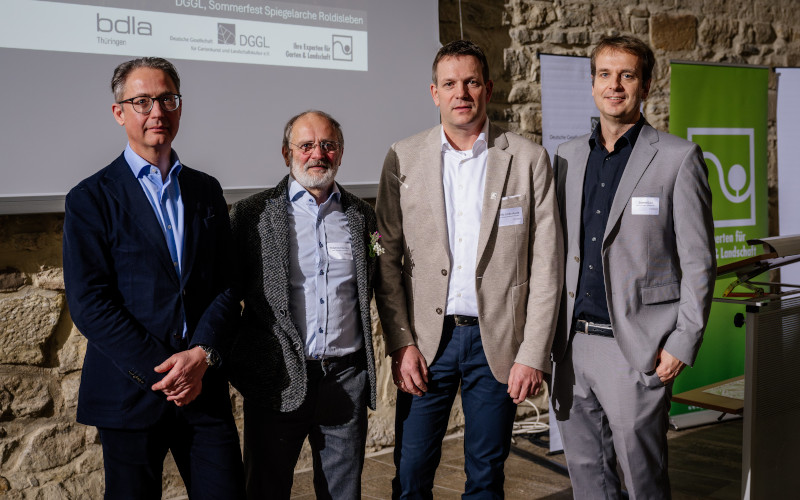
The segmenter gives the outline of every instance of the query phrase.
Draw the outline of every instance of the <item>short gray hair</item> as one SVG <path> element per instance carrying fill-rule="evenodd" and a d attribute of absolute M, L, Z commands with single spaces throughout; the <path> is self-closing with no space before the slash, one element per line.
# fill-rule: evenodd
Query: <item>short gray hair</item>
<path fill-rule="evenodd" d="M 163 71 L 171 80 L 175 86 L 177 93 L 180 93 L 180 79 L 177 71 L 173 64 L 165 59 L 157 57 L 143 57 L 124 62 L 115 68 L 111 83 L 111 89 L 114 95 L 115 101 L 119 102 L 123 99 L 126 81 L 131 72 L 140 68 L 150 68 Z"/>

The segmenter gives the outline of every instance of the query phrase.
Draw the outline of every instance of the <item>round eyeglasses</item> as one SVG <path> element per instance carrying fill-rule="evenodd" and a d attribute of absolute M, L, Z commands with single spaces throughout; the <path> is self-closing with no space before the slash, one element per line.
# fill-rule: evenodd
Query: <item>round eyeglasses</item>
<path fill-rule="evenodd" d="M 155 101 L 159 102 L 163 111 L 175 111 L 181 106 L 181 94 L 166 94 L 153 98 L 146 96 L 139 96 L 119 101 L 117 104 L 130 103 L 135 111 L 142 114 L 148 114 L 153 108 Z"/>
<path fill-rule="evenodd" d="M 323 140 L 318 143 L 312 142 L 307 142 L 300 144 L 289 143 L 294 146 L 306 154 L 311 153 L 319 144 L 320 150 L 324 153 L 330 153 L 337 152 L 341 146 L 339 142 L 333 141 Z"/>

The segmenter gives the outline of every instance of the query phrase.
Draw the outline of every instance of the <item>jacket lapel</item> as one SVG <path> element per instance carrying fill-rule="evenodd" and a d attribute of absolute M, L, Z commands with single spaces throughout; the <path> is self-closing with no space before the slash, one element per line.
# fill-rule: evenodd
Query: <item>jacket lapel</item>
<path fill-rule="evenodd" d="M 276 317 L 287 331 L 295 332 L 288 310 L 289 296 L 290 292 L 289 283 L 289 223 L 287 205 L 288 175 L 275 188 L 274 195 L 265 200 L 264 210 L 260 215 L 258 223 L 259 227 L 258 233 L 262 235 L 260 255 L 264 256 L 264 273 L 263 288 L 264 295 L 272 306 L 278 308 Z M 286 311 L 285 315 L 281 315 L 279 311 Z"/>
<path fill-rule="evenodd" d="M 651 163 L 658 149 L 652 145 L 658 142 L 658 132 L 646 123 L 642 129 L 626 166 L 613 200 L 604 236 L 604 246 L 609 235 L 618 223 L 638 182 Z"/>
<path fill-rule="evenodd" d="M 424 223 L 429 226 L 429 233 L 443 250 L 445 255 L 450 255 L 447 225 L 447 217 L 443 182 L 441 130 L 441 126 L 432 129 L 431 133 L 419 154 L 417 164 L 419 165 L 421 186 L 411 186 L 410 189 L 415 189 L 419 196 L 426 197 L 430 207 L 429 216 L 424 219 Z M 434 163 L 427 163 L 434 159 Z"/>
<path fill-rule="evenodd" d="M 588 140 L 588 136 L 586 136 L 586 141 L 581 141 L 575 156 L 575 161 L 567 165 L 568 171 L 565 181 L 566 200 L 579 200 L 578 203 L 572 202 L 564 204 L 566 212 L 564 220 L 568 221 L 568 241 L 579 242 L 581 237 L 582 217 L 583 193 L 586 170 L 590 150 Z"/>
<path fill-rule="evenodd" d="M 491 235 L 496 228 L 496 221 L 511 162 L 512 156 L 505 149 L 509 146 L 505 134 L 498 130 L 490 123 L 487 141 L 488 154 L 487 159 L 487 165 L 477 252 L 477 262 L 480 267 L 481 258 L 485 251 Z"/>
<path fill-rule="evenodd" d="M 183 170 L 179 176 L 179 181 L 181 196 L 184 207 L 184 241 L 182 259 L 182 265 L 181 280 L 184 284 L 189 277 L 193 265 L 201 229 L 202 219 L 205 214 L 199 212 L 199 208 L 198 190 L 194 184 L 194 180 L 184 165 Z"/>
<path fill-rule="evenodd" d="M 146 197 L 138 181 L 133 174 L 124 156 L 120 156 L 109 171 L 105 181 L 105 186 L 111 196 L 116 199 L 120 207 L 139 230 L 143 238 L 153 249 L 156 256 L 166 271 L 166 273 L 175 284 L 179 285 L 178 275 L 174 268 L 167 244 L 152 207 Z"/>
<path fill-rule="evenodd" d="M 366 241 L 369 236 L 365 234 L 365 225 L 364 216 L 358 209 L 351 199 L 351 195 L 340 186 L 339 187 L 343 208 L 348 221 L 350 231 L 353 257 L 355 264 L 358 293 L 360 298 L 365 294 L 368 289 L 368 268 L 361 263 L 368 263 L 367 251 L 368 252 Z"/>

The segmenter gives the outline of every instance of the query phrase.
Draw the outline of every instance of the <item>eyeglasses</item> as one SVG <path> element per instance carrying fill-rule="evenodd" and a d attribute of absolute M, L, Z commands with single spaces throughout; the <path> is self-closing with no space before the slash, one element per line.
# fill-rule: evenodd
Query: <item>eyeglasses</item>
<path fill-rule="evenodd" d="M 306 154 L 311 153 L 319 144 L 320 150 L 324 153 L 328 153 L 337 152 L 340 148 L 340 143 L 333 141 L 323 140 L 318 143 L 312 142 L 307 142 L 300 144 L 289 143 L 294 146 Z"/>
<path fill-rule="evenodd" d="M 163 111 L 175 111 L 181 106 L 181 94 L 166 94 L 161 96 L 153 98 L 146 96 L 139 96 L 119 101 L 117 104 L 130 103 L 135 111 L 142 114 L 146 114 L 150 113 L 154 105 L 155 101 L 159 101 Z"/>

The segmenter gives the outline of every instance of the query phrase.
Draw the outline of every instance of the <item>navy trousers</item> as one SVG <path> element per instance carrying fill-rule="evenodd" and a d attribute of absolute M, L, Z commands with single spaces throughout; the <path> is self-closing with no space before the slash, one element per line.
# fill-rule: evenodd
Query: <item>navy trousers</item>
<path fill-rule="evenodd" d="M 429 369 L 428 391 L 422 396 L 415 396 L 399 391 L 397 397 L 394 459 L 396 467 L 396 476 L 393 481 L 393 498 L 431 499 L 434 476 L 440 460 L 442 443 L 454 399 L 460 386 L 465 421 L 464 438 L 465 472 L 467 477 L 463 499 L 503 499 L 504 463 L 510 451 L 511 432 L 517 407 L 507 393 L 507 385 L 497 381 L 492 374 L 484 353 L 478 326 L 454 326 L 452 321 L 446 321 L 439 350 Z"/>
<path fill-rule="evenodd" d="M 158 500 L 162 498 L 162 481 L 163 463 L 167 453 L 171 451 L 188 493 L 190 500 L 215 499 L 223 500 L 244 498 L 244 478 L 238 432 L 232 417 L 222 419 L 210 417 L 188 422 L 183 409 L 172 406 L 155 427 L 144 430 L 127 430 L 98 428 L 103 449 L 105 476 L 105 499 Z"/>

